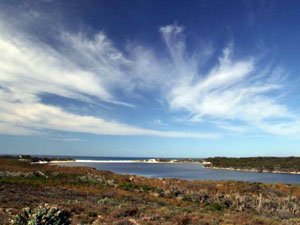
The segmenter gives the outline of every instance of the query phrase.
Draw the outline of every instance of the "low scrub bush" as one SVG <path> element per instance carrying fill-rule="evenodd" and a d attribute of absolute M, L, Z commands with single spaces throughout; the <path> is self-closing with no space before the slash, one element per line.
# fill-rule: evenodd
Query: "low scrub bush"
<path fill-rule="evenodd" d="M 58 208 L 54 206 L 43 205 L 36 208 L 32 210 L 32 209 L 28 208 L 24 208 L 20 214 L 16 215 L 14 219 L 11 222 L 12 225 L 69 225 L 70 223 L 70 215 L 67 211 L 61 210 Z"/>

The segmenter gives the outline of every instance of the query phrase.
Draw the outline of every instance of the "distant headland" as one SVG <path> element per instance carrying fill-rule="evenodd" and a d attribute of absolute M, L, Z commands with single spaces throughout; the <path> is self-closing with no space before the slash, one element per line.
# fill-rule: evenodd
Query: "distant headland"
<path fill-rule="evenodd" d="M 278 173 L 300 174 L 300 157 L 246 157 L 242 158 L 224 157 L 214 157 L 212 158 L 208 158 L 202 163 L 206 168 L 217 169 L 232 170 L 250 172 Z"/>

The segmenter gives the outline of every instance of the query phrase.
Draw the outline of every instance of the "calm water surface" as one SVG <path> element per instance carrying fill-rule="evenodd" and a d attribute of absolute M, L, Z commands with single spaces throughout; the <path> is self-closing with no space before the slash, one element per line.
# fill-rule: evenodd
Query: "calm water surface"
<path fill-rule="evenodd" d="M 91 167 L 95 168 L 99 170 L 105 170 L 114 172 L 120 174 L 131 174 L 143 176 L 147 177 L 164 178 L 176 178 L 190 180 L 234 180 L 254 182 L 260 182 L 275 183 L 279 182 L 288 183 L 296 183 L 300 184 L 300 175 L 286 174 L 257 173 L 251 172 L 244 172 L 221 170 L 207 169 L 202 167 L 201 164 L 195 163 L 173 163 L 175 164 L 167 163 L 116 163 L 82 162 L 69 162 L 65 163 L 58 163 L 59 165 L 70 166 L 82 166 Z"/>

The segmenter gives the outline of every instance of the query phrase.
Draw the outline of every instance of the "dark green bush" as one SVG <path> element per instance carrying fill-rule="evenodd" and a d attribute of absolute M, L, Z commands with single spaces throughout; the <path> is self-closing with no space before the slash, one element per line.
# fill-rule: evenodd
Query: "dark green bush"
<path fill-rule="evenodd" d="M 225 209 L 228 208 L 226 205 L 217 203 L 210 203 L 212 204 L 208 204 L 205 206 L 205 210 L 206 209 L 210 211 L 220 211 Z"/>
<path fill-rule="evenodd" d="M 28 208 L 24 208 L 21 213 L 15 216 L 11 223 L 13 225 L 69 225 L 70 223 L 70 215 L 67 211 L 61 210 L 58 208 L 54 206 L 43 205 L 36 208 L 32 210 L 32 209 Z"/>

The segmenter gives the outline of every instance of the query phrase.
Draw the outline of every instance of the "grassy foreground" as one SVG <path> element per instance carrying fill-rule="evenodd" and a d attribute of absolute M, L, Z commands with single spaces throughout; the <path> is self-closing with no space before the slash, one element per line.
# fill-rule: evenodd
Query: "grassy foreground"
<path fill-rule="evenodd" d="M 152 179 L 129 175 L 118 175 L 110 172 L 100 171 L 90 168 L 61 167 L 52 165 L 31 164 L 31 162 L 12 159 L 0 158 L 0 224 L 10 224 L 10 220 L 24 208 L 28 207 L 33 209 L 45 204 L 67 211 L 71 217 L 71 224 L 158 224 L 177 224 L 224 225 L 235 224 L 242 225 L 246 224 L 271 225 L 300 224 L 300 185 L 250 183 L 229 181 L 187 181 L 175 179 Z"/>

